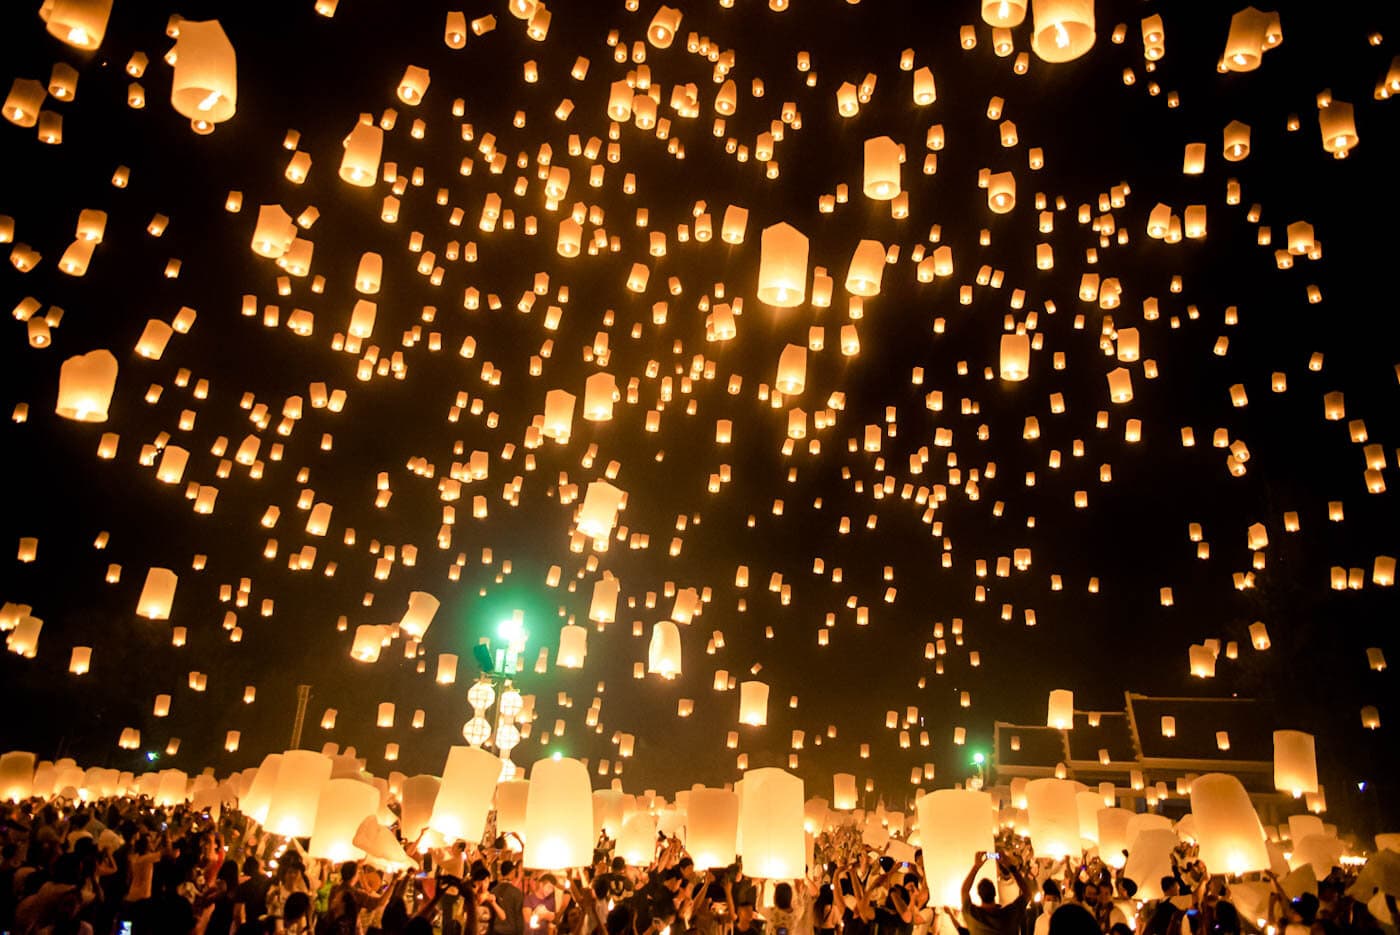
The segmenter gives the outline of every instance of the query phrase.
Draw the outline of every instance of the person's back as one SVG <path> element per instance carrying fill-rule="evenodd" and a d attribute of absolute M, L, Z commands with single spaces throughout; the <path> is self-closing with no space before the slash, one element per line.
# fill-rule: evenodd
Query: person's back
<path fill-rule="evenodd" d="M 511 879 L 515 869 L 513 864 L 507 862 L 502 865 L 501 879 L 491 890 L 499 907 L 504 914 L 504 918 L 497 918 L 492 921 L 491 930 L 494 935 L 523 935 L 524 927 L 523 911 L 524 907 L 524 896 L 522 891 Z"/>
<path fill-rule="evenodd" d="M 977 892 L 983 903 L 979 905 L 966 898 L 962 909 L 964 921 L 971 935 L 1020 935 L 1024 924 L 1028 899 L 1023 891 L 1009 904 L 1004 906 L 997 904 L 997 887 L 991 880 L 983 879 L 978 882 Z"/>

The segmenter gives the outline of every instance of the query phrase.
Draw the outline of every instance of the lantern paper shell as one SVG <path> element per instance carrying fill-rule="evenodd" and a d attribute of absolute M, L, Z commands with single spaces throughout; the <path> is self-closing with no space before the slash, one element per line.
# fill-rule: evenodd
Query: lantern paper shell
<path fill-rule="evenodd" d="M 838 773 L 833 776 L 833 792 L 832 805 L 833 809 L 849 811 L 856 808 L 858 801 L 856 778 L 853 774 L 845 773 Z"/>
<path fill-rule="evenodd" d="M 1047 726 L 1063 730 L 1073 728 L 1074 700 L 1074 695 L 1072 691 L 1061 689 L 1050 691 L 1047 714 Z"/>
<path fill-rule="evenodd" d="M 808 238 L 794 227 L 784 222 L 766 228 L 762 231 L 757 296 L 760 302 L 779 308 L 797 307 L 805 301 L 809 243 Z"/>
<path fill-rule="evenodd" d="M 1084 55 L 1092 48 L 1095 40 L 1094 0 L 1032 0 L 1031 7 L 1033 22 L 1031 46 L 1036 55 L 1047 62 L 1058 63 L 1069 61 Z"/>
<path fill-rule="evenodd" d="M 69 45 L 87 51 L 95 50 L 100 46 L 104 37 L 114 0 L 49 0 L 40 7 L 40 16 L 46 22 L 49 33 Z"/>
<path fill-rule="evenodd" d="M 332 759 L 320 753 L 301 750 L 290 750 L 283 754 L 269 800 L 266 820 L 263 824 L 269 833 L 292 837 L 304 837 L 311 834 L 315 824 L 317 808 L 322 789 L 331 776 Z"/>
<path fill-rule="evenodd" d="M 697 787 L 690 789 L 687 811 L 686 848 L 694 861 L 696 869 L 701 871 L 731 865 L 735 861 L 739 814 L 739 797 L 737 793 L 724 789 Z"/>
<path fill-rule="evenodd" d="M 1292 794 L 1296 798 L 1306 793 L 1317 793 L 1318 786 L 1314 735 L 1294 730 L 1279 730 L 1274 732 L 1274 773 L 1275 789 Z"/>
<path fill-rule="evenodd" d="M 769 685 L 760 681 L 746 681 L 740 684 L 740 708 L 739 719 L 742 724 L 753 726 L 761 726 L 766 725 L 769 693 Z"/>
<path fill-rule="evenodd" d="M 515 832 L 523 837 L 526 831 L 525 820 L 530 783 L 527 779 L 512 779 L 499 784 L 495 790 L 496 824 L 498 833 Z"/>
<path fill-rule="evenodd" d="M 0 755 L 0 800 L 19 802 L 30 797 L 34 792 L 35 766 L 35 755 L 29 752 L 19 751 L 11 751 Z"/>
<path fill-rule="evenodd" d="M 428 774 L 419 774 L 403 780 L 400 796 L 400 825 L 405 842 L 416 842 L 427 827 L 441 784 L 439 777 Z"/>
<path fill-rule="evenodd" d="M 1097 826 L 1097 841 L 1101 857 L 1114 868 L 1124 867 L 1125 860 L 1123 852 L 1129 849 L 1128 826 L 1135 813 L 1128 809 L 1113 807 L 1099 808 L 1096 816 Z"/>
<path fill-rule="evenodd" d="M 531 769 L 529 791 L 526 805 L 524 866 L 539 870 L 563 870 L 586 866 L 592 863 L 593 852 L 591 788 L 587 767 L 581 762 L 571 758 L 538 760 Z"/>
<path fill-rule="evenodd" d="M 361 122 L 357 124 L 343 142 L 344 151 L 339 169 L 340 178 L 351 185 L 368 188 L 374 185 L 378 176 L 384 136 L 383 130 L 375 125 Z"/>
<path fill-rule="evenodd" d="M 1126 878 L 1142 882 L 1138 890 L 1138 899 L 1160 899 L 1164 895 L 1159 887 L 1161 878 L 1172 874 L 1172 852 L 1180 844 L 1180 840 L 1168 821 L 1168 827 L 1147 828 L 1134 834 L 1130 826 L 1129 855 L 1124 866 L 1123 874 Z M 1150 816 L 1160 818 L 1164 816 Z"/>
<path fill-rule="evenodd" d="M 647 672 L 673 678 L 681 675 L 681 646 L 679 630 L 676 624 L 669 621 L 659 621 L 653 627 L 649 646 Z"/>
<path fill-rule="evenodd" d="M 799 879 L 806 871 L 806 847 L 803 823 L 804 791 L 801 779 L 775 767 L 749 770 L 738 784 L 740 797 L 739 837 L 742 842 L 742 852 L 745 874 L 760 879 L 783 880 Z"/>
<path fill-rule="evenodd" d="M 148 572 L 137 606 L 137 614 L 150 620 L 168 620 L 169 618 L 178 581 L 177 575 L 169 569 L 153 567 Z"/>
<path fill-rule="evenodd" d="M 412 591 L 409 596 L 408 606 L 400 622 L 400 631 L 413 639 L 421 640 L 429 628 L 440 605 L 439 600 L 430 593 L 422 591 Z"/>
<path fill-rule="evenodd" d="M 199 21 L 183 20 L 174 51 L 176 57 L 172 82 L 171 103 L 175 110 L 192 121 L 208 124 L 216 124 L 230 119 L 235 114 L 237 94 L 237 70 L 235 49 L 217 20 Z"/>
<path fill-rule="evenodd" d="M 587 655 L 587 630 L 580 626 L 569 624 L 561 629 L 556 661 L 559 666 L 566 668 L 581 668 Z"/>
<path fill-rule="evenodd" d="M 864 144 L 864 166 L 863 193 L 870 199 L 883 201 L 895 199 L 901 192 L 900 166 L 901 162 L 901 147 L 887 135 L 866 140 Z"/>
<path fill-rule="evenodd" d="M 1002 379 L 1014 382 L 1022 381 L 1028 378 L 1030 350 L 1030 336 L 1025 334 L 1006 334 L 1001 337 L 1000 348 L 1000 374 Z"/>
<path fill-rule="evenodd" d="M 578 520 L 578 529 L 585 535 L 595 539 L 606 537 L 614 527 L 624 492 L 604 481 L 595 481 L 588 484 Z"/>
<path fill-rule="evenodd" d="M 277 776 L 280 771 L 283 754 L 268 754 L 254 772 L 247 785 L 247 791 L 240 797 L 239 806 L 241 811 L 261 824 L 265 823 L 272 792 L 276 784 Z"/>
<path fill-rule="evenodd" d="M 66 359 L 60 370 L 58 395 L 55 409 L 56 415 L 77 421 L 106 422 L 118 372 L 118 363 L 113 354 L 103 348 Z"/>
<path fill-rule="evenodd" d="M 1079 817 L 1075 784 L 1067 780 L 1055 779 L 1036 779 L 1028 782 L 1026 788 L 1028 818 L 1031 838 L 1035 843 L 1037 855 L 1059 859 L 1081 851 Z"/>
<path fill-rule="evenodd" d="M 990 793 L 959 789 L 944 789 L 930 792 L 915 801 L 922 841 L 924 870 L 929 890 L 929 901 L 934 906 L 961 907 L 961 886 L 976 853 L 994 851 L 995 815 Z"/>
<path fill-rule="evenodd" d="M 363 859 L 364 851 L 352 844 L 355 834 L 364 818 L 377 815 L 379 804 L 379 792 L 374 786 L 358 779 L 336 777 L 323 784 L 316 811 L 316 817 L 307 851 L 308 856 L 339 862 Z"/>
<path fill-rule="evenodd" d="M 444 768 L 441 783 L 428 824 L 431 829 L 440 833 L 449 842 L 460 840 L 475 842 L 481 838 L 497 782 L 502 770 L 502 760 L 481 748 L 459 745 L 450 748 Z"/>
<path fill-rule="evenodd" d="M 1234 875 L 1270 869 L 1270 864 L 1264 832 L 1247 792 L 1236 777 L 1218 772 L 1197 777 L 1192 783 L 1190 797 L 1200 858 L 1209 867 Z"/>
<path fill-rule="evenodd" d="M 648 812 L 635 812 L 624 820 L 617 838 L 615 854 L 622 857 L 629 866 L 646 867 L 652 862 L 656 855 L 657 818 Z"/>

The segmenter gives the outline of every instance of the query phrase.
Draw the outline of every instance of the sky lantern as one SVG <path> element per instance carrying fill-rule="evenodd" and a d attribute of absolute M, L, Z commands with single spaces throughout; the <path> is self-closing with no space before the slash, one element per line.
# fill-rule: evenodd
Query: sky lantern
<path fill-rule="evenodd" d="M 647 672 L 660 675 L 664 678 L 676 678 L 682 673 L 681 644 L 679 630 L 675 623 L 668 621 L 659 621 L 653 625 L 648 652 Z"/>
<path fill-rule="evenodd" d="M 1270 865 L 1264 832 L 1247 792 L 1236 777 L 1218 772 L 1196 777 L 1191 785 L 1190 800 L 1201 861 L 1226 873 L 1237 875 L 1269 869 Z"/>
<path fill-rule="evenodd" d="M 1359 138 L 1356 130 L 1353 105 L 1347 103 L 1333 100 L 1326 106 L 1319 109 L 1319 126 L 1324 150 L 1338 159 L 1346 158 L 1350 152 L 1357 144 Z"/>
<path fill-rule="evenodd" d="M 737 785 L 740 797 L 739 834 L 745 873 L 758 879 L 789 880 L 801 877 L 806 867 L 803 819 L 804 796 L 802 780 L 780 769 L 761 768 L 748 771 Z"/>
<path fill-rule="evenodd" d="M 690 790 L 687 808 L 687 824 L 686 845 L 698 871 L 728 866 L 735 861 L 739 814 L 739 795 L 727 789 L 697 787 Z"/>
<path fill-rule="evenodd" d="M 1226 70 L 1236 72 L 1246 72 L 1255 70 L 1260 66 L 1266 47 L 1268 29 L 1270 24 L 1270 14 L 1262 12 L 1252 7 L 1247 7 L 1233 14 L 1228 32 L 1222 61 Z"/>
<path fill-rule="evenodd" d="M 605 481 L 593 481 L 588 484 L 579 514 L 578 529 L 585 535 L 595 539 L 606 537 L 612 531 L 623 498 L 624 492 Z"/>
<path fill-rule="evenodd" d="M 961 907 L 961 886 L 976 853 L 994 851 L 995 813 L 991 797 L 987 792 L 964 789 L 939 789 L 919 797 L 915 803 L 922 844 L 924 872 L 928 882 L 930 903 L 936 907 Z"/>
<path fill-rule="evenodd" d="M 353 844 L 356 831 L 363 820 L 377 813 L 379 805 L 379 792 L 373 785 L 354 778 L 336 778 L 326 781 L 321 790 L 307 852 L 311 856 L 335 862 L 364 859 L 364 851 Z"/>
<path fill-rule="evenodd" d="M 1275 730 L 1274 735 L 1274 780 L 1276 790 L 1291 793 L 1296 799 L 1306 793 L 1315 793 L 1318 788 L 1316 758 L 1313 735 L 1295 730 Z"/>
<path fill-rule="evenodd" d="M 178 580 L 177 575 L 169 569 L 152 567 L 148 571 L 137 605 L 137 615 L 153 620 L 168 620 Z"/>
<path fill-rule="evenodd" d="M 278 259 L 287 253 L 296 237 L 296 226 L 290 215 L 278 205 L 260 205 L 252 240 L 253 253 L 272 259 Z"/>
<path fill-rule="evenodd" d="M 1027 6 L 1026 0 L 981 0 L 981 14 L 983 19 L 988 25 L 999 28 L 1012 28 L 1020 25 L 1025 18 Z"/>
<path fill-rule="evenodd" d="M 1047 718 L 1047 726 L 1063 730 L 1073 728 L 1074 702 L 1074 695 L 1072 691 L 1061 689 L 1050 691 Z"/>
<path fill-rule="evenodd" d="M 750 680 L 740 683 L 739 723 L 751 726 L 764 726 L 767 722 L 769 687 L 765 682 Z"/>
<path fill-rule="evenodd" d="M 895 198 L 901 191 L 900 168 L 903 154 L 900 145 L 886 135 L 868 139 L 864 143 L 864 170 L 863 193 L 872 200 L 887 201 Z"/>
<path fill-rule="evenodd" d="M 1029 335 L 1011 333 L 1002 335 L 1000 342 L 999 367 L 1001 379 L 1011 382 L 1023 381 L 1028 378 L 1031 345 Z"/>
<path fill-rule="evenodd" d="M 330 778 L 332 765 L 331 758 L 322 754 L 303 750 L 288 750 L 282 756 L 270 795 L 266 820 L 262 823 L 267 831 L 274 834 L 296 837 L 303 837 L 312 834 L 322 789 Z"/>
<path fill-rule="evenodd" d="M 523 862 L 526 867 L 537 870 L 564 870 L 584 867 L 592 863 L 593 851 L 592 802 L 589 776 L 586 766 L 574 758 L 545 758 L 537 761 L 531 769 L 525 815 L 525 850 Z"/>
<path fill-rule="evenodd" d="M 69 45 L 85 51 L 92 51 L 100 46 L 104 37 L 113 4 L 112 0 L 48 0 L 40 6 L 40 17 L 46 22 L 49 33 Z"/>
<path fill-rule="evenodd" d="M 430 593 L 422 591 L 412 591 L 409 596 L 408 606 L 399 624 L 401 632 L 414 639 L 421 640 L 426 633 L 440 605 L 439 600 Z"/>
<path fill-rule="evenodd" d="M 474 841 L 481 838 L 497 781 L 501 774 L 502 760 L 477 746 L 452 746 L 449 751 L 428 826 L 450 842 L 460 840 Z"/>
<path fill-rule="evenodd" d="M 173 53 L 175 57 L 171 96 L 171 104 L 177 112 L 191 120 L 196 132 L 211 132 L 214 125 L 229 120 L 235 114 L 237 95 L 237 66 L 234 48 L 217 20 L 199 21 L 185 20 L 180 23 L 179 35 Z"/>
<path fill-rule="evenodd" d="M 1031 7 L 1033 22 L 1031 46 L 1036 55 L 1047 62 L 1062 63 L 1082 56 L 1092 48 L 1095 40 L 1095 24 L 1093 0 L 1032 0 Z"/>
<path fill-rule="evenodd" d="M 856 296 L 868 297 L 879 294 L 885 263 L 885 248 L 879 241 L 864 239 L 858 243 L 849 265 L 845 281 L 846 290 Z"/>
<path fill-rule="evenodd" d="M 98 349 L 85 354 L 66 359 L 60 370 L 58 394 L 55 411 L 59 416 L 81 422 L 106 422 L 119 368 L 116 359 L 108 350 Z"/>
<path fill-rule="evenodd" d="M 662 5 L 656 11 L 647 29 L 647 41 L 657 49 L 665 49 L 670 47 L 679 29 L 682 18 L 681 10 Z"/>
<path fill-rule="evenodd" d="M 780 308 L 799 307 L 805 300 L 808 257 L 808 237 L 787 223 L 778 223 L 762 230 L 757 295 L 760 302 Z"/>
<path fill-rule="evenodd" d="M 559 666 L 566 668 L 581 668 L 587 655 L 587 630 L 577 625 L 569 624 L 561 629 L 556 661 Z"/>
<path fill-rule="evenodd" d="M 384 131 L 373 123 L 360 120 L 342 142 L 344 151 L 338 173 L 342 180 L 354 186 L 368 188 L 374 185 L 378 177 L 384 137 Z"/>
<path fill-rule="evenodd" d="M 1035 841 L 1037 854 L 1058 859 L 1080 851 L 1079 815 L 1074 782 L 1062 779 L 1033 779 L 1026 785 L 1027 807 L 1031 838 Z"/>

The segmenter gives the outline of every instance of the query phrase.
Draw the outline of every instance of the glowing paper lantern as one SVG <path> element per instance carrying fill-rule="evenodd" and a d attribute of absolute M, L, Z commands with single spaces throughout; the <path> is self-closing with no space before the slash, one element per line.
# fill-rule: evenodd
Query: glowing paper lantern
<path fill-rule="evenodd" d="M 1036 55 L 1048 62 L 1055 63 L 1066 62 L 1084 55 L 1092 48 L 1095 40 L 1095 24 L 1093 0 L 1032 0 L 1031 6 L 1033 22 L 1031 46 Z"/>
<path fill-rule="evenodd" d="M 766 726 L 769 691 L 769 687 L 766 683 L 759 681 L 745 681 L 740 684 L 740 710 L 739 717 L 740 723 L 752 726 Z"/>
<path fill-rule="evenodd" d="M 513 832 L 523 837 L 525 833 L 525 820 L 530 781 L 522 779 L 512 779 L 500 783 L 496 788 L 495 797 L 495 805 L 497 813 L 496 824 L 498 833 Z"/>
<path fill-rule="evenodd" d="M 400 796 L 400 826 L 405 842 L 416 842 L 427 827 L 442 781 L 436 776 L 428 774 L 420 774 L 403 780 Z"/>
<path fill-rule="evenodd" d="M 450 748 L 428 826 L 449 841 L 463 840 L 473 842 L 481 839 L 497 782 L 502 770 L 502 760 L 479 747 L 454 745 Z"/>
<path fill-rule="evenodd" d="M 1072 691 L 1060 689 L 1050 691 L 1047 714 L 1047 726 L 1063 730 L 1073 728 L 1074 696 Z"/>
<path fill-rule="evenodd" d="M 113 4 L 111 0 L 49 0 L 40 7 L 40 16 L 47 24 L 47 32 L 71 46 L 88 51 L 97 49 L 103 40 Z"/>
<path fill-rule="evenodd" d="M 669 48 L 673 41 L 680 26 L 682 15 L 680 10 L 662 5 L 653 16 L 647 31 L 647 41 L 656 48 L 661 49 Z"/>
<path fill-rule="evenodd" d="M 1270 864 L 1264 832 L 1246 791 L 1238 779 L 1230 775 L 1214 773 L 1197 777 L 1192 784 L 1190 797 L 1200 858 L 1209 867 L 1234 875 L 1270 869 Z"/>
<path fill-rule="evenodd" d="M 961 886 L 976 853 L 994 851 L 995 814 L 990 793 L 963 789 L 934 790 L 919 798 L 915 803 L 922 840 L 923 863 L 931 905 L 961 908 Z"/>
<path fill-rule="evenodd" d="M 287 253 L 296 237 L 297 228 L 291 216 L 277 204 L 260 206 L 251 243 L 253 252 L 266 258 L 277 259 Z"/>
<path fill-rule="evenodd" d="M 1001 379 L 1014 382 L 1022 381 L 1028 378 L 1030 351 L 1030 339 L 1028 334 L 1003 334 L 1000 344 L 1000 373 Z"/>
<path fill-rule="evenodd" d="M 1026 0 L 982 0 L 981 12 L 984 22 L 994 27 L 1001 28 L 1010 28 L 1018 26 L 1022 23 L 1026 14 Z"/>
<path fill-rule="evenodd" d="M 624 492 L 605 481 L 595 481 L 588 484 L 579 514 L 578 525 L 579 531 L 588 537 L 596 539 L 606 537 L 611 531 L 615 523 L 621 504 Z"/>
<path fill-rule="evenodd" d="M 1135 813 L 1128 809 L 1112 807 L 1098 809 L 1096 817 L 1097 827 L 1097 839 L 1100 855 L 1105 862 L 1116 868 L 1123 868 L 1126 859 L 1123 852 L 1128 850 L 1131 843 L 1128 839 L 1128 826 Z"/>
<path fill-rule="evenodd" d="M 745 874 L 760 879 L 783 880 L 799 879 L 805 872 L 807 862 L 803 814 L 804 796 L 802 780 L 780 769 L 762 768 L 749 771 L 738 784 L 740 797 L 739 838 L 742 842 L 742 852 Z"/>
<path fill-rule="evenodd" d="M 656 855 L 657 827 L 657 817 L 648 812 L 634 812 L 623 821 L 614 853 L 622 857 L 629 866 L 646 867 L 652 862 Z"/>
<path fill-rule="evenodd" d="M 647 671 L 653 674 L 659 674 L 666 678 L 678 677 L 682 671 L 681 645 L 679 630 L 675 623 L 668 621 L 658 621 L 653 627 L 649 645 Z"/>
<path fill-rule="evenodd" d="M 19 802 L 30 797 L 34 792 L 35 766 L 35 755 L 29 752 L 11 751 L 0 755 L 0 799 L 12 802 Z"/>
<path fill-rule="evenodd" d="M 1317 770 L 1314 737 L 1310 734 L 1294 730 L 1276 730 L 1274 734 L 1274 774 L 1275 788 L 1289 793 L 1296 798 L 1306 793 L 1318 792 Z"/>
<path fill-rule="evenodd" d="M 235 50 L 217 20 L 200 21 L 182 20 L 174 52 L 175 59 L 170 102 L 175 110 L 192 121 L 197 130 L 212 129 L 213 125 L 230 119 L 236 111 L 237 87 Z"/>
<path fill-rule="evenodd" d="M 873 200 L 885 201 L 895 199 L 901 192 L 900 168 L 902 153 L 900 145 L 886 135 L 866 140 L 864 144 L 864 168 L 863 193 Z"/>
<path fill-rule="evenodd" d="M 775 381 L 776 388 L 786 395 L 799 395 L 803 390 L 805 385 L 807 350 L 803 345 L 788 344 L 784 348 L 779 359 Z"/>
<path fill-rule="evenodd" d="M 368 188 L 373 186 L 378 176 L 384 136 L 382 129 L 372 123 L 360 122 L 352 129 L 343 142 L 344 151 L 338 173 L 342 180 L 355 186 Z"/>
<path fill-rule="evenodd" d="M 806 299 L 806 282 L 809 247 L 808 238 L 794 227 L 784 222 L 765 228 L 762 232 L 757 294 L 759 301 L 780 308 L 789 308 L 801 305 Z"/>
<path fill-rule="evenodd" d="M 248 783 L 247 790 L 240 798 L 239 805 L 241 811 L 261 824 L 265 823 L 273 789 L 280 771 L 283 754 L 269 754 L 264 758 Z"/>
<path fill-rule="evenodd" d="M 77 421 L 106 422 L 118 372 L 118 361 L 108 350 L 98 349 L 85 354 L 67 358 L 60 369 L 59 385 L 55 411 L 57 415 Z"/>
<path fill-rule="evenodd" d="M 699 871 L 732 865 L 735 861 L 739 814 L 739 795 L 733 791 L 715 788 L 695 787 L 690 790 L 687 808 L 686 848 Z"/>
<path fill-rule="evenodd" d="M 336 862 L 363 859 L 365 852 L 353 844 L 355 834 L 364 818 L 377 815 L 379 804 L 379 791 L 371 784 L 352 778 L 329 779 L 323 786 L 316 811 L 316 817 L 307 851 L 309 856 Z"/>
<path fill-rule="evenodd" d="M 1034 779 L 1026 784 L 1027 811 L 1031 837 L 1035 844 L 1037 855 L 1058 859 L 1081 851 L 1078 805 L 1076 799 L 1077 788 L 1073 782 L 1060 779 Z"/>
<path fill-rule="evenodd" d="M 879 241 L 863 239 L 857 245 L 848 268 L 845 284 L 847 291 L 854 295 L 865 297 L 879 294 L 885 262 L 885 248 Z"/>
<path fill-rule="evenodd" d="M 322 788 L 330 778 L 332 767 L 331 758 L 320 753 L 301 750 L 289 750 L 283 754 L 269 799 L 265 827 L 270 833 L 293 837 L 306 837 L 313 831 Z"/>
<path fill-rule="evenodd" d="M 853 774 L 845 773 L 838 773 L 833 776 L 833 789 L 832 808 L 839 810 L 852 810 L 856 808 L 858 801 L 856 778 Z"/>
<path fill-rule="evenodd" d="M 148 572 L 137 606 L 137 615 L 153 620 L 165 620 L 169 619 L 174 596 L 178 581 L 177 575 L 169 569 L 153 567 Z"/>
<path fill-rule="evenodd" d="M 409 596 L 408 606 L 400 622 L 400 630 L 409 637 L 420 641 L 429 628 L 440 605 L 439 600 L 431 594 L 421 591 L 412 591 Z"/>
<path fill-rule="evenodd" d="M 569 624 L 561 629 L 556 659 L 559 666 L 566 668 L 581 668 L 587 655 L 587 630 L 580 626 Z"/>
<path fill-rule="evenodd" d="M 1245 72 L 1257 69 L 1262 61 L 1262 56 L 1266 48 L 1267 34 L 1270 23 L 1270 14 L 1262 12 L 1252 7 L 1247 7 L 1232 16 L 1225 47 L 1223 60 L 1226 71 Z"/>
<path fill-rule="evenodd" d="M 593 851 L 591 790 L 587 767 L 578 760 L 569 758 L 538 760 L 531 769 L 529 790 L 526 805 L 524 866 L 538 870 L 564 870 L 592 864 Z"/>

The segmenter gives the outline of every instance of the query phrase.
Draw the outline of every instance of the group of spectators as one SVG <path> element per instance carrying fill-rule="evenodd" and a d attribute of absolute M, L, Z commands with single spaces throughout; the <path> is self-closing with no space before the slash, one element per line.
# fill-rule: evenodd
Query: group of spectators
<path fill-rule="evenodd" d="M 1002 833 L 993 854 L 977 854 L 962 886 L 960 906 L 934 906 L 917 851 L 901 850 L 904 861 L 868 845 L 857 828 L 846 827 L 817 834 L 807 875 L 794 881 L 758 881 L 745 876 L 741 865 L 699 870 L 679 839 L 659 837 L 653 861 L 638 868 L 613 855 L 613 842 L 601 836 L 592 866 L 562 873 L 525 872 L 520 863 L 521 842 L 514 835 L 490 836 L 482 847 L 456 842 L 440 849 L 404 844 L 417 867 L 384 867 L 371 860 L 332 863 L 308 858 L 297 840 L 266 836 L 256 823 L 231 810 L 215 816 L 184 807 L 160 808 L 143 799 L 124 796 L 92 803 L 30 800 L 0 811 L 0 935 L 467 935 L 1397 935 L 1395 898 L 1385 897 L 1386 919 L 1346 893 L 1352 878 L 1339 867 L 1312 891 L 1291 900 L 1275 879 L 1263 922 L 1236 906 L 1227 878 L 1209 873 L 1185 844 L 1173 855 L 1172 874 L 1159 881 L 1161 898 L 1138 901 L 1136 883 L 1093 856 L 1055 861 L 1037 858 L 1026 839 Z"/>

